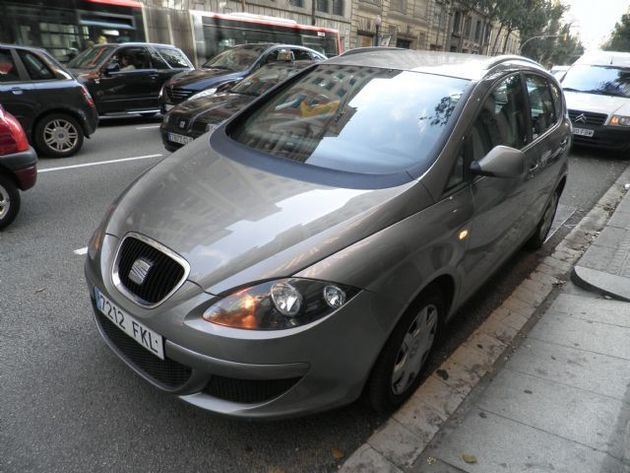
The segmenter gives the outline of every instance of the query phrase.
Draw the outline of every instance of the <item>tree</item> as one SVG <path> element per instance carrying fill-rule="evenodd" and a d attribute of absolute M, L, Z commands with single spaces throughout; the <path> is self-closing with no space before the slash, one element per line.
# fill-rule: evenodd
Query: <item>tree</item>
<path fill-rule="evenodd" d="M 606 50 L 630 52 L 630 14 L 625 14 L 621 16 L 621 21 L 616 24 L 610 39 L 602 48 Z"/>

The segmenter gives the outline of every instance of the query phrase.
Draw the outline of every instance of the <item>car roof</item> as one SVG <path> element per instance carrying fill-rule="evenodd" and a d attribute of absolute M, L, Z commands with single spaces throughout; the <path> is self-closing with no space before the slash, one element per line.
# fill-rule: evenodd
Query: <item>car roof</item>
<path fill-rule="evenodd" d="M 49 54 L 46 50 L 40 47 L 36 47 L 20 45 L 14 44 L 0 43 L 0 47 L 5 48 L 12 48 L 25 50 L 39 52 L 43 52 Z"/>
<path fill-rule="evenodd" d="M 595 65 L 599 65 L 603 66 L 610 65 L 624 67 L 630 67 L 630 52 L 604 51 L 598 50 L 596 51 L 591 51 L 586 53 L 576 60 L 574 64 Z"/>
<path fill-rule="evenodd" d="M 479 80 L 488 75 L 489 71 L 499 66 L 524 66 L 537 69 L 546 72 L 540 64 L 526 57 L 511 55 L 497 56 L 493 57 L 481 55 L 433 51 L 412 50 L 400 48 L 372 47 L 352 49 L 325 62 L 329 64 L 337 64 L 384 68 L 405 71 L 423 72 L 472 80 Z"/>
<path fill-rule="evenodd" d="M 131 46 L 156 46 L 170 48 L 175 49 L 179 49 L 178 47 L 171 44 L 158 43 L 140 42 L 126 42 L 122 43 L 115 43 L 97 44 L 93 46 L 94 48 L 105 47 L 110 47 Z"/>

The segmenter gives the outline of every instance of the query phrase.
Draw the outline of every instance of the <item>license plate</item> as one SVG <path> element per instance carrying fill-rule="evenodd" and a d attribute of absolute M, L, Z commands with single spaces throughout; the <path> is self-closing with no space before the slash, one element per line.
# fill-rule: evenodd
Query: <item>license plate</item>
<path fill-rule="evenodd" d="M 572 131 L 574 135 L 589 137 L 592 137 L 594 134 L 594 130 L 591 129 L 577 128 L 574 127 Z"/>
<path fill-rule="evenodd" d="M 104 315 L 117 327 L 154 355 L 164 360 L 163 337 L 136 320 L 131 316 L 116 305 L 105 296 L 101 292 L 98 288 L 94 288 L 97 309 Z"/>
<path fill-rule="evenodd" d="M 172 142 L 185 145 L 193 141 L 193 138 L 191 137 L 175 133 L 169 132 L 168 133 L 168 140 Z"/>

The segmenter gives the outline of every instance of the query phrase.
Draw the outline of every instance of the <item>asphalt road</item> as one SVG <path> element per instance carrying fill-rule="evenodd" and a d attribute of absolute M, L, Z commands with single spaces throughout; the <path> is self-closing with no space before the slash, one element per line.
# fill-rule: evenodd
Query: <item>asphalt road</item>
<path fill-rule="evenodd" d="M 0 472 L 170 471 L 254 472 L 335 471 L 340 462 L 334 457 L 334 448 L 348 456 L 384 421 L 359 403 L 324 414 L 279 422 L 258 423 L 230 420 L 205 413 L 161 393 L 135 375 L 110 353 L 96 332 L 83 276 L 83 255 L 74 253 L 84 247 L 110 202 L 137 176 L 168 154 L 161 146 L 156 121 L 118 120 L 104 123 L 78 157 L 61 160 L 41 160 L 38 186 L 23 195 L 23 208 L 15 223 L 0 236 Z M 432 360 L 433 367 L 452 351 L 530 271 L 541 257 L 587 212 L 629 163 L 612 157 L 584 151 L 572 156 L 569 183 L 562 199 L 561 220 L 566 222 L 539 253 L 518 252 L 465 308 L 449 328 L 449 336 Z"/>

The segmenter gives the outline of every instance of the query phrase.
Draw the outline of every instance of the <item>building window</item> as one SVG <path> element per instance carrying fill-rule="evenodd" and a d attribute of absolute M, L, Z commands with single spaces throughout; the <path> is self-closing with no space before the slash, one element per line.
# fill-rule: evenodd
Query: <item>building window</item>
<path fill-rule="evenodd" d="M 367 3 L 380 7 L 382 6 L 382 0 L 361 0 L 362 2 Z"/>
<path fill-rule="evenodd" d="M 469 38 L 470 38 L 471 30 L 472 17 L 468 17 L 465 19 L 464 30 L 464 34 L 463 32 L 464 37 Z"/>
<path fill-rule="evenodd" d="M 304 6 L 304 0 L 289 0 L 289 4 L 296 7 L 303 8 Z"/>
<path fill-rule="evenodd" d="M 329 9 L 329 1 L 327 0 L 317 0 L 316 7 L 318 11 L 328 13 Z"/>
<path fill-rule="evenodd" d="M 456 11 L 454 15 L 453 26 L 453 33 L 458 33 L 460 32 L 461 24 L 460 26 L 461 20 L 461 13 L 460 11 Z"/>
<path fill-rule="evenodd" d="M 332 0 L 332 13 L 336 15 L 343 16 L 344 14 L 344 1 L 342 0 Z"/>
<path fill-rule="evenodd" d="M 390 7 L 390 9 L 396 11 L 404 13 L 406 10 L 406 0 L 391 0 Z"/>
<path fill-rule="evenodd" d="M 481 37 L 482 22 L 479 19 L 476 23 L 475 34 L 475 41 L 478 42 L 480 41 Z"/>

